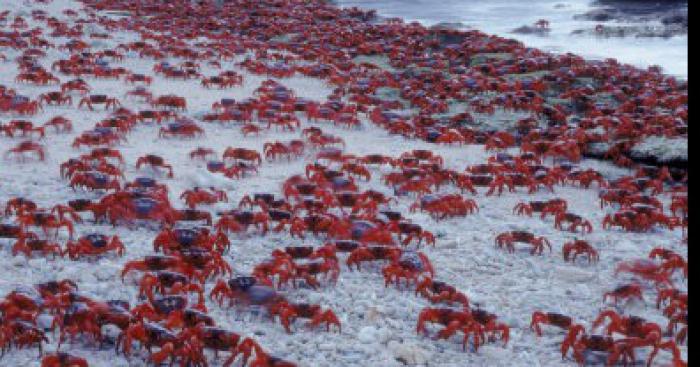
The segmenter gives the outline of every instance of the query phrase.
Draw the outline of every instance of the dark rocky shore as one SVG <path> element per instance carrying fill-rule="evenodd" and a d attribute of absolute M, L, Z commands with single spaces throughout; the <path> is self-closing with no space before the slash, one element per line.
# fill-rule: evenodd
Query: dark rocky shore
<path fill-rule="evenodd" d="M 668 0 L 664 1 L 644 0 L 599 0 L 595 2 L 596 8 L 586 13 L 577 15 L 576 18 L 599 23 L 593 30 L 585 29 L 576 31 L 575 33 L 593 32 L 599 36 L 608 37 L 661 37 L 666 38 L 681 35 L 686 35 L 688 31 L 688 0 Z"/>

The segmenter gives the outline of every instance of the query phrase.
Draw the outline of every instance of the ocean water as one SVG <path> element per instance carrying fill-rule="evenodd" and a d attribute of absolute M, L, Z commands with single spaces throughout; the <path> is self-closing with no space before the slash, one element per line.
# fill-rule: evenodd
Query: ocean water
<path fill-rule="evenodd" d="M 572 35 L 573 31 L 579 29 L 592 29 L 596 23 L 590 21 L 573 19 L 575 15 L 584 13 L 592 9 L 591 0 L 417 0 L 341 0 L 337 2 L 342 6 L 375 9 L 383 16 L 402 18 L 407 21 L 418 21 L 428 26 L 443 22 L 460 23 L 469 28 L 474 28 L 492 34 L 518 39 L 527 45 L 556 53 L 572 52 L 591 59 L 602 59 L 612 57 L 622 62 L 641 67 L 653 65 L 661 66 L 666 73 L 682 78 L 688 78 L 688 36 L 679 36 L 665 39 L 628 37 L 622 38 L 605 38 L 592 35 Z M 516 34 L 512 32 L 515 28 L 525 25 L 530 25 L 542 18 L 550 20 L 551 32 L 546 36 Z"/>

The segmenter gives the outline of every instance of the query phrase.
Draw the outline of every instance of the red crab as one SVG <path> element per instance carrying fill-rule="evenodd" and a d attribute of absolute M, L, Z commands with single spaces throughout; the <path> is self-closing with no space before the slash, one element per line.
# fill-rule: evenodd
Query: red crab
<path fill-rule="evenodd" d="M 561 212 L 565 212 L 567 208 L 567 202 L 563 199 L 552 199 L 547 201 L 535 201 L 527 203 L 518 203 L 513 209 L 513 213 L 520 215 L 525 214 L 529 216 L 536 212 L 541 213 L 542 219 L 548 214 L 553 214 L 555 215 Z"/>
<path fill-rule="evenodd" d="M 119 181 L 116 179 L 110 179 L 110 177 L 102 173 L 94 171 L 90 171 L 86 172 L 82 172 L 75 174 L 71 179 L 70 186 L 74 191 L 77 187 L 81 187 L 86 190 L 114 190 L 119 191 L 121 188 Z"/>
<path fill-rule="evenodd" d="M 79 238 L 76 242 L 72 241 L 67 242 L 65 254 L 67 254 L 72 261 L 84 256 L 96 256 L 104 254 L 110 251 L 115 251 L 119 257 L 123 256 L 126 249 L 122 242 L 116 235 L 109 238 L 108 236 L 100 234 L 92 234 Z"/>
<path fill-rule="evenodd" d="M 64 92 L 59 91 L 55 92 L 50 92 L 39 95 L 39 101 L 42 103 L 46 103 L 47 105 L 51 105 L 55 104 L 59 106 L 65 104 L 72 105 L 72 97 L 69 95 L 65 95 Z"/>
<path fill-rule="evenodd" d="M 642 290 L 640 285 L 636 284 L 627 284 L 618 287 L 612 291 L 604 293 L 603 302 L 606 302 L 607 298 L 613 298 L 616 305 L 620 299 L 627 299 L 636 298 L 643 301 Z"/>
<path fill-rule="evenodd" d="M 573 349 L 573 356 L 576 361 L 581 364 L 585 363 L 584 351 L 605 352 L 610 354 L 609 358 L 615 350 L 616 342 L 611 336 L 591 335 L 586 334 L 583 326 L 579 325 L 574 325 L 569 328 L 568 333 L 561 346 L 562 359 L 566 357 L 569 349 Z M 629 353 L 625 353 L 625 363 L 628 363 L 628 359 L 633 359 L 634 357 Z"/>
<path fill-rule="evenodd" d="M 380 260 L 393 262 L 398 261 L 403 251 L 399 248 L 395 247 L 373 246 L 374 247 L 360 247 L 352 251 L 346 261 L 347 266 L 351 269 L 353 265 L 357 267 L 360 271 L 360 264 L 363 262 L 375 261 Z"/>
<path fill-rule="evenodd" d="M 565 243 L 562 249 L 564 260 L 568 262 L 571 258 L 571 262 L 575 262 L 577 256 L 583 254 L 587 256 L 589 262 L 595 262 L 599 261 L 599 257 L 598 252 L 595 248 L 586 241 L 577 239 L 573 241 Z"/>
<path fill-rule="evenodd" d="M 309 326 L 313 328 L 317 327 L 325 322 L 328 331 L 330 330 L 330 326 L 334 325 L 338 327 L 338 331 L 341 332 L 341 323 L 333 311 L 329 309 L 323 310 L 320 305 L 290 303 L 286 301 L 280 301 L 269 307 L 271 316 L 279 316 L 281 322 L 287 332 L 291 334 L 291 324 L 293 320 L 300 317 L 310 319 Z"/>
<path fill-rule="evenodd" d="M 154 251 L 159 252 L 161 250 L 166 253 L 178 252 L 185 248 L 193 248 L 197 247 L 212 250 L 216 249 L 216 251 L 221 253 L 227 248 L 229 243 L 227 237 L 221 232 L 211 235 L 207 228 L 174 228 L 176 229 L 166 228 L 157 235 L 153 242 Z"/>
<path fill-rule="evenodd" d="M 136 165 L 136 168 L 139 169 L 143 164 L 150 166 L 155 169 L 156 167 L 165 168 L 168 172 L 168 177 L 171 178 L 173 177 L 173 169 L 171 165 L 165 163 L 165 161 L 162 157 L 155 155 L 149 154 L 138 158 Z"/>
<path fill-rule="evenodd" d="M 629 337 L 638 337 L 643 338 L 652 333 L 657 333 L 662 336 L 662 329 L 657 323 L 649 322 L 639 317 L 633 316 L 622 316 L 612 310 L 605 310 L 599 314 L 593 323 L 593 328 L 596 328 L 602 325 L 607 318 L 611 321 L 606 328 L 606 334 L 611 335 L 614 333 L 619 333 Z"/>
<path fill-rule="evenodd" d="M 41 145 L 32 141 L 24 141 L 19 144 L 13 148 L 9 149 L 5 154 L 6 158 L 12 155 L 16 155 L 23 161 L 25 157 L 24 154 L 27 153 L 35 153 L 40 161 L 45 161 L 45 154 L 44 147 Z"/>
<path fill-rule="evenodd" d="M 42 358 L 41 363 L 41 367 L 89 367 L 88 362 L 84 358 L 61 352 L 54 352 L 56 353 L 47 354 Z"/>
<path fill-rule="evenodd" d="M 69 119 L 61 116 L 56 116 L 51 119 L 46 123 L 42 126 L 46 127 L 50 126 L 54 128 L 56 132 L 63 132 L 67 133 L 72 131 L 73 128 L 72 123 Z"/>
<path fill-rule="evenodd" d="M 393 261 L 382 269 L 382 273 L 385 279 L 385 287 L 394 282 L 399 286 L 401 278 L 406 280 L 407 286 L 414 282 L 417 286 L 419 282 L 419 276 L 426 275 L 432 278 L 434 275 L 434 271 L 432 265 L 426 255 L 420 252 L 410 251 L 404 251 L 397 261 Z"/>
<path fill-rule="evenodd" d="M 195 293 L 198 297 L 198 304 L 194 307 L 201 310 L 205 309 L 204 291 L 200 285 L 195 283 L 190 282 L 189 278 L 183 274 L 171 271 L 157 271 L 153 273 L 146 273 L 141 279 L 139 283 L 139 295 L 147 297 L 152 303 L 155 298 L 154 291 L 156 291 L 163 296 L 178 295 L 186 293 Z"/>
<path fill-rule="evenodd" d="M 570 224 L 568 230 L 572 232 L 576 232 L 577 228 L 581 226 L 583 233 L 592 233 L 592 227 L 591 222 L 576 214 L 567 212 L 559 212 L 555 217 L 555 228 L 561 230 L 564 223 L 567 222 Z"/>
<path fill-rule="evenodd" d="M 471 199 L 466 199 L 457 194 L 451 194 L 449 195 L 443 195 L 439 196 L 435 195 L 428 195 L 421 197 L 419 201 L 415 203 L 410 207 L 410 211 L 413 212 L 418 209 L 422 211 L 427 212 L 435 219 L 443 219 L 456 216 L 465 216 L 479 210 L 477 203 Z"/>
<path fill-rule="evenodd" d="M 142 272 L 167 270 L 179 272 L 187 275 L 190 279 L 194 277 L 195 273 L 194 268 L 185 261 L 182 257 L 176 256 L 169 256 L 153 255 L 151 256 L 147 256 L 140 260 L 135 260 L 127 262 L 124 266 L 121 273 L 122 280 L 129 272 L 135 270 L 144 271 Z"/>
<path fill-rule="evenodd" d="M 199 147 L 189 153 L 190 159 L 196 159 L 207 160 L 207 157 L 211 155 L 216 155 L 216 154 L 212 149 L 201 147 Z"/>
<path fill-rule="evenodd" d="M 420 295 L 434 303 L 446 302 L 449 303 L 460 303 L 465 309 L 469 309 L 469 302 L 466 295 L 447 283 L 436 281 L 431 277 L 426 277 L 417 285 L 415 293 Z"/>
<path fill-rule="evenodd" d="M 208 190 L 195 187 L 194 189 L 185 191 L 181 194 L 180 199 L 184 199 L 186 204 L 193 210 L 197 205 L 202 204 L 209 205 L 214 204 L 218 202 L 228 202 L 228 198 L 225 191 L 212 188 Z"/>
<path fill-rule="evenodd" d="M 27 258 L 31 257 L 32 252 L 41 252 L 44 257 L 51 254 L 55 257 L 57 255 L 62 257 L 63 253 L 61 246 L 57 243 L 39 239 L 31 238 L 26 238 L 22 235 L 12 247 L 12 255 L 16 256 L 20 253 L 24 254 Z"/>
<path fill-rule="evenodd" d="M 85 105 L 92 111 L 94 110 L 93 107 L 94 104 L 105 104 L 105 109 L 121 107 L 121 103 L 115 98 L 104 95 L 91 95 L 80 100 L 78 107 L 79 108 Z"/>
<path fill-rule="evenodd" d="M 204 135 L 204 130 L 200 127 L 193 123 L 189 122 L 177 122 L 175 123 L 171 123 L 164 127 L 160 128 L 159 133 L 160 138 L 180 137 L 187 138 L 192 138 Z"/>
<path fill-rule="evenodd" d="M 259 346 L 253 339 L 244 337 L 236 333 L 212 326 L 196 325 L 184 331 L 177 338 L 187 340 L 188 338 L 196 340 L 203 348 L 212 349 L 217 357 L 219 352 L 229 352 L 232 354 L 224 361 L 223 366 L 227 367 L 231 366 L 239 355 L 243 356 L 241 360 L 242 366 L 246 366 L 254 351 L 257 358 L 260 355 L 258 351 L 262 349 Z M 206 366 L 206 361 L 204 359 L 201 364 L 196 364 Z M 173 347 L 171 348 L 175 353 L 176 349 Z M 191 356 L 186 357 L 191 359 Z"/>
<path fill-rule="evenodd" d="M 544 237 L 538 237 L 528 232 L 522 231 L 512 231 L 510 232 L 506 232 L 499 235 L 495 238 L 495 242 L 498 247 L 506 246 L 509 252 L 513 253 L 515 250 L 514 243 L 519 242 L 530 244 L 532 247 L 531 254 L 542 254 L 545 246 L 549 247 L 551 253 L 552 247 L 548 240 Z"/>
<path fill-rule="evenodd" d="M 24 229 L 28 226 L 36 226 L 41 227 L 44 233 L 48 235 L 49 230 L 55 230 L 57 231 L 61 228 L 65 227 L 69 234 L 70 238 L 72 238 L 74 231 L 74 226 L 72 221 L 58 217 L 49 211 L 43 210 L 38 210 L 27 213 L 23 213 L 18 216 L 18 220 Z"/>
<path fill-rule="evenodd" d="M 673 267 L 669 267 L 668 265 L 675 265 L 674 261 L 667 263 L 658 264 L 657 262 L 647 259 L 640 259 L 638 260 L 633 260 L 619 263 L 615 272 L 616 275 L 623 272 L 632 274 L 640 277 L 644 279 L 652 281 L 658 284 L 671 284 L 670 278 L 673 273 Z"/>
<path fill-rule="evenodd" d="M 532 317 L 530 327 L 532 329 L 536 332 L 538 336 L 542 336 L 542 332 L 540 324 L 544 324 L 548 325 L 555 326 L 562 329 L 568 329 L 572 326 L 573 322 L 571 317 L 563 315 L 558 313 L 554 313 L 550 312 L 546 313 L 539 311 L 537 311 L 532 314 Z"/>
<path fill-rule="evenodd" d="M 230 159 L 239 160 L 259 166 L 261 165 L 262 159 L 260 155 L 257 151 L 243 148 L 233 148 L 229 147 L 224 151 L 223 155 L 223 159 Z"/>

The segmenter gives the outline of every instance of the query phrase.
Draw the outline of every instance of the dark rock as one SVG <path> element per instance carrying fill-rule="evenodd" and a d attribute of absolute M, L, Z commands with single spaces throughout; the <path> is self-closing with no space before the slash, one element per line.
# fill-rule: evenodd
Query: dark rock
<path fill-rule="evenodd" d="M 548 35 L 550 33 L 550 29 L 532 26 L 522 26 L 512 30 L 511 32 L 517 34 L 533 35 L 544 36 Z"/>
<path fill-rule="evenodd" d="M 598 27 L 598 35 L 606 37 L 624 37 L 628 36 L 643 37 L 670 37 L 678 35 L 684 35 L 688 33 L 688 0 L 669 0 L 665 1 L 649 0 L 598 0 L 593 4 L 600 7 L 591 10 L 583 14 L 575 15 L 574 19 L 587 20 L 594 22 L 609 22 L 613 21 L 627 23 L 623 26 L 608 26 Z M 575 34 L 585 33 L 587 30 L 576 30 Z"/>
<path fill-rule="evenodd" d="M 661 21 L 664 25 L 676 25 L 686 27 L 688 27 L 688 15 L 686 14 L 672 14 L 662 18 Z"/>
<path fill-rule="evenodd" d="M 600 9 L 595 9 L 588 12 L 584 14 L 575 16 L 576 19 L 581 19 L 593 21 L 598 22 L 605 22 L 610 21 L 617 18 L 617 10 L 610 8 L 604 8 Z"/>

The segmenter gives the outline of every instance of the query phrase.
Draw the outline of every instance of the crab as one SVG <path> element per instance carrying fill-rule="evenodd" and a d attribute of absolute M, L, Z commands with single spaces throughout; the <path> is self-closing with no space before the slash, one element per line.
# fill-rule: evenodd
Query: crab
<path fill-rule="evenodd" d="M 420 225 L 404 221 L 392 221 L 388 226 L 388 230 L 398 234 L 400 242 L 403 246 L 407 246 L 414 240 L 418 240 L 418 246 L 424 241 L 429 245 L 435 247 L 436 240 L 435 235 L 431 232 L 422 228 Z M 403 236 L 407 236 L 404 239 Z M 370 237 L 366 239 L 372 239 Z"/>
<path fill-rule="evenodd" d="M 235 148 L 229 147 L 224 151 L 223 156 L 224 160 L 228 159 L 232 159 L 237 161 L 241 161 L 252 164 L 259 167 L 262 163 L 262 159 L 259 152 L 250 149 L 240 148 Z"/>
<path fill-rule="evenodd" d="M 540 311 L 535 311 L 532 316 L 530 327 L 532 329 L 536 332 L 538 336 L 542 336 L 542 332 L 540 324 L 544 324 L 554 326 L 563 329 L 569 329 L 573 324 L 572 318 L 558 313 L 549 312 L 545 313 Z"/>
<path fill-rule="evenodd" d="M 81 99 L 78 105 L 78 109 L 84 105 L 86 105 L 90 111 L 94 111 L 93 106 L 95 104 L 105 104 L 105 109 L 121 107 L 121 103 L 115 98 L 104 95 L 91 95 Z"/>
<path fill-rule="evenodd" d="M 198 304 L 194 307 L 201 310 L 205 309 L 204 291 L 200 285 L 192 282 L 186 275 L 177 272 L 164 270 L 144 274 L 139 283 L 139 296 L 146 296 L 152 303 L 155 298 L 154 291 L 158 291 L 162 295 L 166 296 L 171 295 L 177 295 L 185 293 L 195 293 L 198 297 Z"/>
<path fill-rule="evenodd" d="M 18 219 L 21 225 L 25 228 L 29 226 L 36 226 L 41 227 L 45 235 L 48 235 L 49 230 L 56 230 L 55 236 L 58 236 L 58 230 L 65 227 L 72 239 L 74 231 L 74 225 L 72 221 L 58 217 L 54 214 L 47 210 L 37 210 L 26 213 L 20 213 Z"/>
<path fill-rule="evenodd" d="M 120 347 L 125 355 L 130 355 L 133 341 L 137 339 L 152 355 L 152 347 L 155 346 L 163 347 L 169 343 L 176 343 L 178 339 L 176 335 L 158 324 L 144 321 L 140 321 L 130 325 L 127 329 L 122 331 L 117 338 L 116 345 L 117 351 Z"/>
<path fill-rule="evenodd" d="M 211 155 L 216 155 L 216 154 L 213 149 L 202 147 L 198 147 L 189 153 L 189 157 L 193 160 L 198 159 L 203 160 L 207 160 L 207 157 Z"/>
<path fill-rule="evenodd" d="M 398 288 L 401 278 L 405 279 L 408 286 L 412 282 L 418 284 L 420 275 L 432 277 L 434 276 L 434 271 L 432 265 L 426 255 L 420 252 L 410 251 L 403 251 L 403 252 L 397 261 L 393 261 L 382 269 L 382 273 L 385 279 L 385 286 L 387 286 L 393 282 L 395 282 Z"/>
<path fill-rule="evenodd" d="M 494 338 L 498 332 L 506 344 L 508 340 L 509 330 L 507 326 L 496 322 L 496 316 L 481 310 L 455 310 L 447 308 L 426 308 L 420 312 L 416 331 L 419 333 L 427 331 L 425 325 L 428 322 L 437 323 L 445 326 L 437 334 L 437 339 L 447 339 L 453 335 L 458 331 L 462 331 L 464 335 L 463 340 L 463 347 L 465 350 L 471 334 L 473 337 L 474 350 L 478 350 L 479 346 L 487 341 L 486 333 L 491 332 L 489 340 Z"/>
<path fill-rule="evenodd" d="M 604 293 L 603 298 L 603 302 L 606 302 L 608 298 L 612 298 L 616 305 L 620 299 L 629 299 L 636 298 L 642 301 L 644 301 L 642 294 L 642 290 L 640 285 L 636 284 L 627 284 L 618 287 L 611 291 Z"/>
<path fill-rule="evenodd" d="M 571 223 L 568 230 L 575 233 L 578 227 L 582 227 L 583 232 L 588 233 L 592 232 L 592 227 L 591 223 L 587 220 L 578 215 L 572 213 L 566 212 L 559 212 L 555 217 L 555 228 L 562 229 L 562 225 L 566 222 Z"/>
<path fill-rule="evenodd" d="M 323 275 L 334 284 L 337 282 L 340 270 L 338 263 L 334 258 L 323 258 L 323 259 L 306 262 L 300 264 L 292 262 L 291 271 L 280 270 L 279 286 L 285 285 L 290 279 L 293 286 L 297 287 L 296 280 L 299 279 L 303 279 L 307 285 L 315 289 L 320 286 L 317 276 L 319 275 Z"/>
<path fill-rule="evenodd" d="M 456 174 L 453 178 L 454 184 L 464 192 L 465 190 L 470 192 L 475 195 L 478 193 L 475 187 L 490 187 L 486 195 L 490 196 L 497 192 L 500 196 L 506 186 L 511 191 L 515 190 L 511 182 L 504 176 L 500 174 L 496 175 L 461 174 Z"/>
<path fill-rule="evenodd" d="M 238 277 L 229 279 L 228 281 L 219 280 L 210 293 L 210 299 L 217 301 L 221 307 L 225 299 L 229 299 L 229 305 L 239 304 L 248 305 L 259 305 L 267 307 L 278 303 L 286 299 L 279 293 L 267 282 L 257 277 L 249 276 L 240 276 Z"/>
<path fill-rule="evenodd" d="M 87 367 L 89 366 L 88 362 L 84 358 L 62 352 L 57 352 L 44 355 L 41 361 L 41 367 Z"/>
<path fill-rule="evenodd" d="M 364 262 L 375 261 L 388 261 L 393 262 L 398 261 L 401 256 L 402 252 L 401 248 L 380 246 L 371 246 L 367 247 L 363 246 L 352 251 L 345 262 L 350 270 L 354 265 L 360 271 L 360 264 Z"/>
<path fill-rule="evenodd" d="M 39 101 L 48 105 L 64 105 L 62 104 L 72 105 L 72 97 L 63 93 L 65 92 L 58 91 L 50 92 L 39 95 Z"/>
<path fill-rule="evenodd" d="M 544 219 L 548 214 L 552 214 L 556 215 L 561 212 L 565 212 L 568 206 L 566 200 L 557 198 L 546 201 L 534 201 L 526 203 L 518 203 L 513 209 L 514 214 L 522 215 L 525 214 L 529 216 L 536 212 L 541 213 L 541 217 Z"/>
<path fill-rule="evenodd" d="M 523 231 L 513 231 L 509 232 L 506 232 L 499 235 L 495 238 L 495 242 L 498 247 L 506 246 L 509 252 L 515 252 L 514 243 L 519 242 L 530 244 L 532 247 L 531 254 L 542 254 L 546 245 L 549 248 L 551 253 L 552 247 L 548 240 L 544 237 L 538 237 L 531 233 Z"/>
<path fill-rule="evenodd" d="M 581 325 L 572 325 L 569 329 L 566 337 L 561 345 L 562 360 L 567 356 L 569 349 L 573 349 L 573 356 L 576 361 L 581 364 L 585 363 L 584 351 L 605 352 L 609 353 L 609 361 L 610 363 L 612 354 L 615 350 L 616 344 L 614 339 L 610 336 L 594 335 L 585 334 L 585 328 Z M 625 363 L 634 358 L 629 352 L 624 355 Z M 613 365 L 609 363 L 608 365 Z"/>
<path fill-rule="evenodd" d="M 14 346 L 19 349 L 35 346 L 38 347 L 39 355 L 43 354 L 43 343 L 48 343 L 49 341 L 44 332 L 32 323 L 21 320 L 9 320 L 2 325 L 2 336 L 0 342 L 4 343 L 0 346 L 4 351 Z"/>
<path fill-rule="evenodd" d="M 202 204 L 210 205 L 219 202 L 228 202 L 228 198 L 224 190 L 218 190 L 212 187 L 208 190 L 195 187 L 194 189 L 185 191 L 181 194 L 180 199 L 184 199 L 189 208 L 194 209 L 197 205 Z"/>
<path fill-rule="evenodd" d="M 153 242 L 154 251 L 158 252 L 162 250 L 166 253 L 176 253 L 185 248 L 194 248 L 198 247 L 210 250 L 216 249 L 219 252 L 223 252 L 228 244 L 228 240 L 224 234 L 220 232 L 218 232 L 212 236 L 207 228 L 166 228 L 157 235 Z"/>
<path fill-rule="evenodd" d="M 670 278 L 673 272 L 673 267 L 669 267 L 668 265 L 675 265 L 675 261 L 673 259 L 669 264 L 668 262 L 660 264 L 654 261 L 647 259 L 640 259 L 638 260 L 633 260 L 619 263 L 615 271 L 616 275 L 623 273 L 629 273 L 647 280 L 653 281 L 657 284 L 662 285 L 664 284 L 669 285 L 671 284 Z"/>
<path fill-rule="evenodd" d="M 25 153 L 33 153 L 37 156 L 40 161 L 45 161 L 45 154 L 44 147 L 36 142 L 30 141 L 23 141 L 13 148 L 9 149 L 5 154 L 6 159 L 7 158 L 13 155 L 17 156 L 21 161 L 25 161 Z"/>
<path fill-rule="evenodd" d="M 167 270 L 179 272 L 184 274 L 191 279 L 195 277 L 195 270 L 193 266 L 189 264 L 180 256 L 168 255 L 150 255 L 138 260 L 133 260 L 126 263 L 123 268 L 121 274 L 121 278 L 124 279 L 126 275 L 132 271 L 137 270 L 142 272 Z"/>
<path fill-rule="evenodd" d="M 53 242 L 46 240 L 31 238 L 27 238 L 22 235 L 12 248 L 12 255 L 16 256 L 20 253 L 24 254 L 28 258 L 30 258 L 33 252 L 41 252 L 43 256 L 51 254 L 55 257 L 56 255 L 63 257 L 63 251 L 58 243 Z"/>
<path fill-rule="evenodd" d="M 298 317 L 311 319 L 309 323 L 310 327 L 314 328 L 325 322 L 327 331 L 330 331 L 331 324 L 337 326 L 339 332 L 341 332 L 341 324 L 338 318 L 331 309 L 323 310 L 320 305 L 301 303 L 290 303 L 286 301 L 280 301 L 269 307 L 271 316 L 279 316 L 281 322 L 287 333 L 291 333 L 291 323 Z"/>
<path fill-rule="evenodd" d="M 264 352 L 261 348 L 257 348 L 255 354 L 255 359 L 251 362 L 250 366 L 253 367 L 298 367 L 295 363 L 290 362 L 279 357 L 273 356 L 269 354 Z"/>
<path fill-rule="evenodd" d="M 72 241 L 67 242 L 65 254 L 67 254 L 72 261 L 84 256 L 95 256 L 104 254 L 110 251 L 115 251 L 119 257 L 123 256 L 125 251 L 125 247 L 117 235 L 110 237 L 100 234 L 91 234 L 79 238 L 76 242 Z"/>
<path fill-rule="evenodd" d="M 457 310 L 449 308 L 426 308 L 420 311 L 416 328 L 416 333 L 427 333 L 426 323 L 436 323 L 445 327 L 438 332 L 438 338 L 442 338 L 446 339 L 453 335 L 458 331 L 466 327 L 474 330 L 480 334 L 484 333 L 481 329 L 475 327 L 477 323 L 469 310 Z"/>
<path fill-rule="evenodd" d="M 270 218 L 268 214 L 264 212 L 256 212 L 240 210 L 232 210 L 222 214 L 215 225 L 216 231 L 227 232 L 246 232 L 250 226 L 255 226 L 264 235 L 269 231 L 269 222 Z"/>
<path fill-rule="evenodd" d="M 187 138 L 193 138 L 198 137 L 204 135 L 204 131 L 202 128 L 191 122 L 174 122 L 176 123 L 171 123 L 164 127 L 160 128 L 158 137 L 163 138 L 178 137 Z"/>
<path fill-rule="evenodd" d="M 9 216 L 13 214 L 20 215 L 26 212 L 33 212 L 38 208 L 36 203 L 26 198 L 22 197 L 14 197 L 16 198 L 9 199 L 6 203 L 4 211 L 5 216 Z"/>
<path fill-rule="evenodd" d="M 575 262 L 577 256 L 582 254 L 586 255 L 589 262 L 595 262 L 599 261 L 599 256 L 597 250 L 591 245 L 586 241 L 577 239 L 575 240 L 564 244 L 562 249 L 564 261 L 569 261 L 570 258 L 572 262 Z"/>
<path fill-rule="evenodd" d="M 86 172 L 81 172 L 76 174 L 71 178 L 70 187 L 74 190 L 78 187 L 82 187 L 83 189 L 92 191 L 95 190 L 103 190 L 107 191 L 111 190 L 120 191 L 121 185 L 117 179 L 111 179 L 106 175 L 100 172 L 94 171 L 88 171 Z"/>
<path fill-rule="evenodd" d="M 611 335 L 614 333 L 618 333 L 630 337 L 638 337 L 643 338 L 651 333 L 655 333 L 662 335 L 662 327 L 655 323 L 646 321 L 642 318 L 634 316 L 622 316 L 613 310 L 605 310 L 599 314 L 593 323 L 593 328 L 596 328 L 602 325 L 608 318 L 610 322 L 605 329 L 607 335 Z"/>
<path fill-rule="evenodd" d="M 168 172 L 168 177 L 171 178 L 173 177 L 173 169 L 171 165 L 165 163 L 165 161 L 162 157 L 155 155 L 149 154 L 138 158 L 136 165 L 136 169 L 140 169 L 143 164 L 150 166 L 154 169 L 158 167 L 166 169 Z"/>
<path fill-rule="evenodd" d="M 216 358 L 219 352 L 231 352 L 230 356 L 224 361 L 223 366 L 227 367 L 232 365 L 238 356 L 242 354 L 241 365 L 246 366 L 254 351 L 256 356 L 260 355 L 256 352 L 261 349 L 253 339 L 245 337 L 233 332 L 216 327 L 212 325 L 205 326 L 201 325 L 195 325 L 195 326 L 182 332 L 179 336 L 180 339 L 188 340 L 194 340 L 201 344 L 202 349 L 207 348 L 213 350 Z M 206 366 L 206 360 L 201 365 Z"/>
<path fill-rule="evenodd" d="M 61 132 L 65 133 L 72 132 L 73 128 L 72 122 L 68 119 L 62 116 L 57 116 L 52 118 L 42 126 L 45 128 L 48 127 L 53 127 L 56 132 Z"/>
<path fill-rule="evenodd" d="M 434 280 L 432 277 L 425 277 L 416 287 L 415 293 L 420 295 L 434 303 L 446 302 L 447 303 L 456 303 L 460 304 L 467 309 L 469 308 L 469 302 L 467 296 L 463 293 L 459 291 L 454 287 L 443 282 Z"/>
<path fill-rule="evenodd" d="M 466 199 L 457 194 L 451 194 L 442 196 L 432 195 L 426 195 L 421 197 L 419 201 L 410 206 L 410 211 L 413 212 L 418 209 L 422 211 L 427 212 L 436 220 L 457 216 L 466 216 L 467 214 L 471 214 L 479 210 L 478 204 L 473 199 Z"/>

